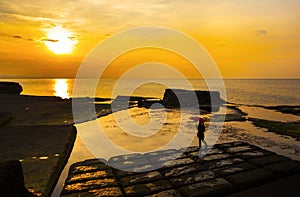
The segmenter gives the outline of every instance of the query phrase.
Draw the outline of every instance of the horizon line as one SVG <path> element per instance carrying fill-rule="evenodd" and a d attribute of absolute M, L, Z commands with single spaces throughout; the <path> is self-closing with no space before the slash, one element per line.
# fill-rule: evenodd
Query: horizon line
<path fill-rule="evenodd" d="M 267 80 L 265 79 L 272 80 L 300 80 L 300 78 L 279 77 L 276 78 L 274 77 L 269 78 L 269 77 L 262 78 L 262 77 L 257 78 L 253 77 L 243 77 L 245 78 L 239 77 L 228 77 L 224 78 L 220 78 L 223 80 Z M 3 79 L 76 79 L 76 77 L 57 77 L 51 76 L 47 77 L 35 76 L 0 76 L 0 80 Z M 179 78 L 126 78 L 129 80 L 135 80 L 150 79 L 169 80 L 182 80 Z M 207 79 L 201 78 L 186 78 L 184 79 L 193 80 L 214 80 L 219 78 L 211 78 Z M 100 79 L 117 80 L 120 78 L 108 77 L 104 77 Z M 77 79 L 96 79 L 98 78 L 86 77 L 82 77 L 80 78 Z"/>

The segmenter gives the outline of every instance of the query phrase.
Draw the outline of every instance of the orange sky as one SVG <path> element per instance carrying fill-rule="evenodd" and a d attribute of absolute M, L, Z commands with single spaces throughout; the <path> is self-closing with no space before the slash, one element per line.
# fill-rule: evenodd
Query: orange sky
<path fill-rule="evenodd" d="M 14 76 L 35 77 L 74 77 L 84 57 L 102 40 L 114 34 L 132 27 L 149 26 L 159 26 L 171 28 L 181 31 L 192 37 L 204 46 L 215 60 L 223 77 L 228 78 L 299 78 L 300 68 L 299 64 L 300 60 L 300 1 L 294 0 L 264 0 L 260 1 L 240 0 L 224 0 L 220 1 L 202 0 L 191 0 L 187 1 L 181 0 L 166 1 L 156 0 L 148 1 L 144 0 L 104 1 L 91 0 L 57 1 L 45 0 L 41 1 L 21 0 L 1 0 L 0 5 L 0 77 Z M 187 77 L 192 78 L 200 77 L 199 73 L 195 72 L 192 66 L 183 59 L 167 52 L 150 50 L 143 50 L 126 54 L 115 61 L 106 72 L 106 77 L 117 77 L 135 64 L 151 61 L 161 62 L 175 67 Z M 65 49 L 67 45 L 74 45 L 74 50 L 69 51 L 65 54 L 59 54 L 54 50 L 63 43 Z M 57 36 L 53 35 L 53 28 Z"/>

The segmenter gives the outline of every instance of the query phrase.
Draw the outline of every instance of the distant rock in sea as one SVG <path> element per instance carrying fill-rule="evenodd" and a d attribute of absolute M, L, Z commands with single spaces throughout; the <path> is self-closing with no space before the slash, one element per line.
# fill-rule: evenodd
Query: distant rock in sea
<path fill-rule="evenodd" d="M 23 90 L 22 86 L 19 83 L 15 82 L 0 82 L 0 94 L 20 94 Z"/>
<path fill-rule="evenodd" d="M 166 89 L 164 95 L 163 100 L 162 102 L 165 107 L 177 108 L 182 107 L 191 107 L 198 106 L 203 109 L 209 111 L 218 111 L 220 106 L 226 102 L 221 98 L 220 97 L 220 93 L 217 91 L 203 91 L 199 90 L 195 91 L 186 90 L 178 89 Z"/>

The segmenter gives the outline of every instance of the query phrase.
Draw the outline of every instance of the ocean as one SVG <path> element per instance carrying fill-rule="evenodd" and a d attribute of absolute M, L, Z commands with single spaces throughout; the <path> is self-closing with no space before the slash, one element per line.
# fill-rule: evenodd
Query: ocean
<path fill-rule="evenodd" d="M 225 79 L 224 82 L 226 94 L 226 101 L 232 103 L 250 105 L 275 106 L 276 105 L 300 105 L 300 79 Z M 182 80 L 173 80 L 169 79 L 159 80 L 149 80 L 149 82 L 139 87 L 141 80 L 126 80 L 119 84 L 117 91 L 113 91 L 114 86 L 118 80 L 110 79 L 101 79 L 96 89 L 95 97 L 114 98 L 118 95 L 130 95 L 132 87 L 136 87 L 135 91 L 131 95 L 136 96 L 151 97 L 158 98 L 162 98 L 164 91 L 167 87 L 165 84 L 169 84 L 168 88 L 189 89 Z M 23 88 L 22 94 L 28 95 L 51 96 L 58 96 L 64 98 L 68 98 L 72 97 L 72 94 L 74 79 L 0 79 L 0 81 L 12 81 L 19 82 Z M 189 81 L 192 85 L 194 90 L 208 90 L 207 85 L 205 80 L 198 80 L 194 79 Z M 81 88 L 82 96 L 92 96 L 85 93 L 85 88 Z"/>

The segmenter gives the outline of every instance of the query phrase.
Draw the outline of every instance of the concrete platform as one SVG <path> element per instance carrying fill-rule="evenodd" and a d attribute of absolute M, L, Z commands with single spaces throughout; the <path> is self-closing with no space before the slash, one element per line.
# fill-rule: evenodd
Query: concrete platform
<path fill-rule="evenodd" d="M 274 153 L 246 143 L 240 142 L 232 142 L 234 143 L 216 144 L 204 158 L 198 156 L 197 147 L 190 147 L 185 150 L 170 150 L 141 154 L 126 155 L 114 157 L 106 161 L 102 159 L 93 159 L 76 163 L 72 165 L 61 196 L 67 197 L 74 196 L 189 196 L 224 196 L 228 195 L 235 196 L 244 196 L 243 191 L 252 192 L 252 196 L 258 192 L 264 194 L 263 190 L 272 191 L 271 187 L 284 191 L 288 189 L 290 194 L 296 193 L 299 189 L 295 186 L 293 188 L 288 187 L 291 180 L 294 185 L 299 176 L 291 177 L 291 175 L 300 173 L 300 162 L 278 155 Z M 264 196 L 268 196 L 266 192 Z"/>

